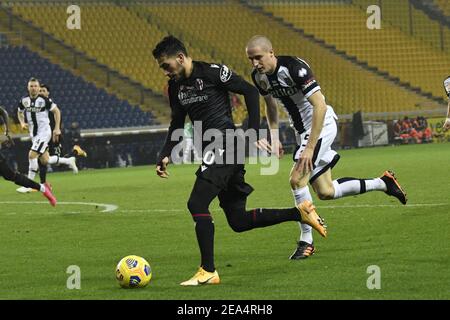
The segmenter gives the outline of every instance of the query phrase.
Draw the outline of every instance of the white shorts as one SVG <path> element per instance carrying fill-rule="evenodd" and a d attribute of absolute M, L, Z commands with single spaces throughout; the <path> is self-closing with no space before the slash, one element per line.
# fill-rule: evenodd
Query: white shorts
<path fill-rule="evenodd" d="M 331 149 L 332 144 L 337 134 L 337 125 L 335 120 L 328 122 L 323 128 L 315 148 L 313 156 L 313 169 L 310 180 L 311 184 L 321 175 L 329 169 L 333 168 L 339 160 L 340 157 L 337 152 Z M 296 163 L 307 144 L 310 135 L 311 129 L 310 129 L 300 135 L 297 135 L 297 141 L 298 145 L 296 151 L 294 152 L 293 159 Z"/>
<path fill-rule="evenodd" d="M 40 154 L 42 154 L 47 150 L 49 141 L 50 142 L 52 135 L 50 131 L 47 132 L 39 133 L 36 136 L 32 137 L 32 145 L 31 150 L 36 152 Z"/>

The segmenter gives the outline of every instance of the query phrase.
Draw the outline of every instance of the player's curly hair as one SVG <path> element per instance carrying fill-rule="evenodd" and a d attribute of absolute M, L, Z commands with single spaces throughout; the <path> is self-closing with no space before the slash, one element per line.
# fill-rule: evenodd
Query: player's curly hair
<path fill-rule="evenodd" d="M 167 56 L 170 57 L 178 55 L 180 53 L 185 54 L 183 55 L 188 56 L 188 54 L 185 45 L 178 39 L 171 35 L 164 37 L 156 46 L 153 50 L 152 53 L 155 59 L 157 59 L 163 56 Z"/>

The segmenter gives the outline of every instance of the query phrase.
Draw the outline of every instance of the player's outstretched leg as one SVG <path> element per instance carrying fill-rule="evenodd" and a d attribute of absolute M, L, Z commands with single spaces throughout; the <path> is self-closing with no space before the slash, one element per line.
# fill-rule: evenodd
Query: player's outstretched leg
<path fill-rule="evenodd" d="M 41 185 L 41 191 L 45 197 L 47 198 L 51 205 L 55 207 L 56 206 L 57 200 L 55 196 L 53 195 L 52 191 L 52 187 L 47 183 L 43 184 L 45 185 Z M 44 186 L 44 191 L 42 192 L 42 186 Z"/>
<path fill-rule="evenodd" d="M 56 156 L 50 156 L 49 159 L 48 163 L 52 165 L 55 164 L 61 165 L 60 164 L 68 166 L 73 172 L 75 174 L 79 173 L 78 172 L 78 168 L 76 164 L 76 158 L 74 157 L 67 158 L 61 157 L 54 155 Z"/>
<path fill-rule="evenodd" d="M 405 192 L 396 179 L 395 174 L 391 171 L 385 171 L 381 177 L 371 179 L 349 178 L 351 177 L 342 178 L 332 181 L 331 174 L 331 170 L 328 170 L 314 181 L 312 185 L 319 198 L 322 200 L 331 200 L 351 196 L 358 195 L 374 191 L 383 191 L 388 195 L 396 197 L 402 204 L 406 204 L 407 200 Z"/>
<path fill-rule="evenodd" d="M 386 185 L 386 190 L 385 192 L 387 195 L 396 197 L 401 203 L 405 205 L 407 202 L 407 197 L 406 193 L 400 185 L 397 180 L 393 171 L 387 171 L 383 172 L 385 173 L 380 177 L 381 181 L 382 179 Z"/>
<path fill-rule="evenodd" d="M 33 189 L 42 192 L 43 194 L 49 201 L 52 206 L 56 205 L 57 201 L 52 192 L 51 188 L 48 183 L 40 184 L 19 173 L 12 170 L 0 157 L 0 172 L 3 177 L 7 180 L 13 182 L 17 185 L 21 186 L 28 189 Z"/>
<path fill-rule="evenodd" d="M 315 209 L 316 209 L 312 202 L 305 200 L 297 206 L 301 216 L 301 222 L 309 225 L 319 233 L 323 237 L 327 237 L 327 227 L 324 222 L 324 219 L 320 217 L 317 213 Z"/>
<path fill-rule="evenodd" d="M 73 149 L 73 154 L 74 156 L 87 157 L 87 152 L 84 150 L 78 145 L 74 145 L 72 151 Z"/>

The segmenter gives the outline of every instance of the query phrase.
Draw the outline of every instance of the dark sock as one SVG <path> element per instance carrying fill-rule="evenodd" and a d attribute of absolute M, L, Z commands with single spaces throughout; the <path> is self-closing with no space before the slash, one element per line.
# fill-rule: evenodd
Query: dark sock
<path fill-rule="evenodd" d="M 40 181 L 43 185 L 46 181 L 47 167 L 47 165 L 44 165 L 39 162 L 39 171 Z"/>
<path fill-rule="evenodd" d="M 289 208 L 287 209 L 256 209 L 245 212 L 250 215 L 251 215 L 253 223 L 253 228 L 259 228 L 273 225 L 288 221 L 296 221 L 300 222 L 301 218 L 300 214 L 297 208 Z"/>
<path fill-rule="evenodd" d="M 38 183 L 19 173 L 16 173 L 15 178 L 14 180 L 15 184 L 25 187 L 34 189 L 40 191 L 40 184 L 38 184 Z"/>
<path fill-rule="evenodd" d="M 203 219 L 197 219 L 195 226 L 196 235 L 200 249 L 201 255 L 201 265 L 203 269 L 209 272 L 214 272 L 215 268 L 214 263 L 214 226 L 212 218 L 207 218 Z"/>

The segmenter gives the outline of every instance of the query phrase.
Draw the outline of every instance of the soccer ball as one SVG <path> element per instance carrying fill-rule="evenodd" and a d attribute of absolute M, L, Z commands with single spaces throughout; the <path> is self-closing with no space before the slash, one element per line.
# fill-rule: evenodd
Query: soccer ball
<path fill-rule="evenodd" d="M 152 276 L 152 272 L 149 264 L 144 258 L 134 255 L 129 255 L 120 260 L 116 268 L 116 277 L 121 287 L 126 288 L 132 288 L 145 287 L 150 281 Z"/>

